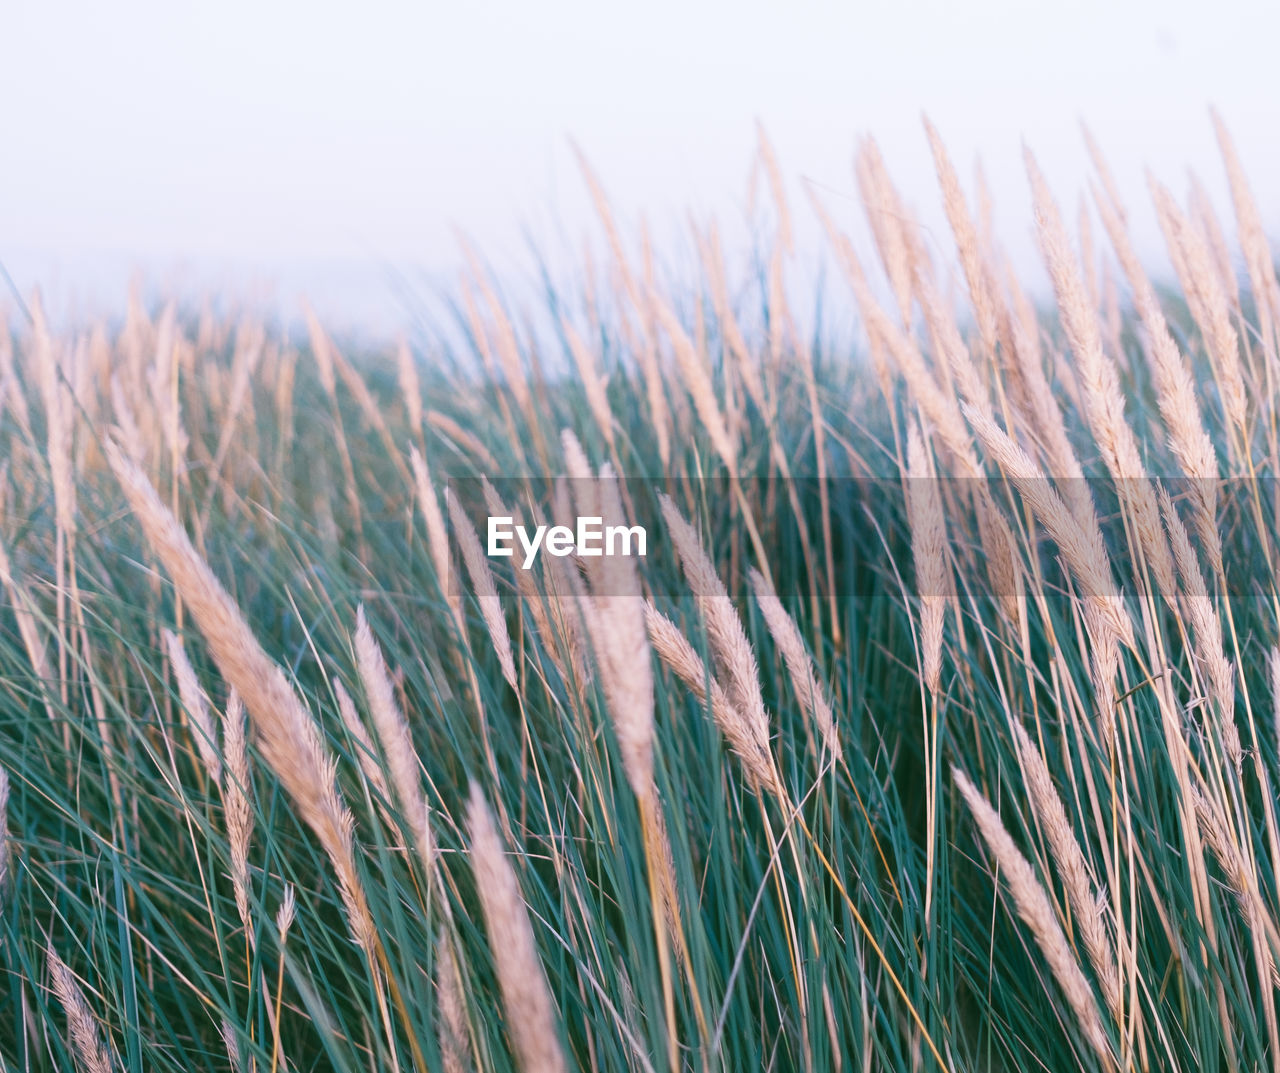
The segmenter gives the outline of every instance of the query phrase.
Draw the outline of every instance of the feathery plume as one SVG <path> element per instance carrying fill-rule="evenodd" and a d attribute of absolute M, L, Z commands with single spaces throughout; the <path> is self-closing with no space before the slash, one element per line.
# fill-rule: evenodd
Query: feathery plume
<path fill-rule="evenodd" d="M 951 590 L 951 577 L 945 558 L 947 542 L 943 510 L 936 480 L 932 473 L 920 429 L 913 422 L 908 433 L 907 507 L 916 577 L 916 589 L 921 601 L 921 619 L 920 634 L 925 682 L 930 692 L 936 694 L 939 688 L 945 612 Z"/>
<path fill-rule="evenodd" d="M 1004 876 L 1020 917 L 1030 930 L 1075 1017 L 1084 1038 L 1108 1069 L 1114 1068 L 1114 1061 L 1095 996 L 1070 947 L 1047 894 L 1031 866 L 1005 829 L 999 816 L 981 793 L 962 772 L 955 771 L 955 780 L 987 846 Z"/>
<path fill-rule="evenodd" d="M 1167 491 L 1162 487 L 1159 491 L 1161 507 L 1175 559 L 1183 584 L 1181 603 L 1190 622 L 1196 654 L 1204 670 L 1208 691 L 1215 703 L 1220 733 L 1228 758 L 1239 775 L 1244 755 L 1234 717 L 1235 701 L 1234 670 L 1224 651 L 1222 623 L 1208 591 L 1186 529 Z"/>
<path fill-rule="evenodd" d="M 239 693 L 253 722 L 260 750 L 333 863 L 352 935 L 367 953 L 373 953 L 375 937 L 373 923 L 356 866 L 352 828 L 354 822 L 335 782 L 335 763 L 324 744 L 319 728 L 278 665 L 265 653 L 237 607 L 193 545 L 173 514 L 163 505 L 149 480 L 115 443 L 106 444 L 107 458 L 154 552 L 166 568 L 207 643 L 225 679 Z"/>
<path fill-rule="evenodd" d="M 796 624 L 762 574 L 752 567 L 749 572 L 750 583 L 768 629 L 784 661 L 804 714 L 814 722 L 826 748 L 836 762 L 842 757 L 842 749 L 828 690 L 819 681 L 816 667 Z"/>
<path fill-rule="evenodd" d="M 1274 333 L 1280 316 L 1280 286 L 1277 282 L 1273 256 L 1254 197 L 1230 134 L 1217 111 L 1211 108 L 1211 116 L 1230 187 L 1239 238 L 1259 318 L 1264 347 L 1271 362 L 1276 362 L 1278 358 Z"/>
<path fill-rule="evenodd" d="M 407 721 L 398 703 L 383 654 L 371 631 L 362 605 L 357 610 L 357 626 L 355 636 L 357 667 L 369 705 L 375 729 L 381 742 L 396 799 L 405 819 L 417 826 L 426 812 L 427 804 L 422 788 L 419 762 Z M 418 846 L 424 862 L 430 862 L 429 844 Z"/>
<path fill-rule="evenodd" d="M 231 1069 L 236 1073 L 240 1073 L 243 1067 L 237 1030 L 230 1020 L 224 1017 L 220 1023 L 220 1036 L 227 1054 Z"/>
<path fill-rule="evenodd" d="M 703 614 L 717 674 L 736 710 L 753 725 L 753 733 L 760 739 L 768 741 L 769 723 L 761 692 L 756 658 L 736 610 L 697 534 L 666 495 L 660 495 L 660 506 L 686 578 Z"/>
<path fill-rule="evenodd" d="M 768 739 L 767 728 L 744 717 L 714 677 L 710 675 L 704 661 L 676 624 L 660 612 L 650 603 L 646 603 L 645 610 L 647 628 L 655 651 L 662 662 L 686 684 L 702 704 L 707 707 L 733 753 L 738 757 L 753 788 L 758 790 L 774 788 L 777 782 Z"/>
<path fill-rule="evenodd" d="M 421 434 L 423 415 L 422 399 L 417 367 L 413 354 L 406 340 L 400 339 L 397 349 L 397 366 L 400 389 L 405 402 L 413 434 L 416 436 Z"/>
<path fill-rule="evenodd" d="M 506 1016 L 507 1033 L 523 1073 L 567 1073 L 567 1067 L 559 1036 L 553 1004 L 518 880 L 505 852 L 491 814 L 478 785 L 473 782 L 468 810 L 468 829 L 470 836 L 470 859 L 481 904 Z"/>
<path fill-rule="evenodd" d="M 1032 189 L 1039 244 L 1053 283 L 1066 337 L 1075 356 L 1089 423 L 1105 463 L 1132 518 L 1141 547 L 1161 592 L 1172 590 L 1174 567 L 1159 518 L 1159 511 L 1136 439 L 1124 415 L 1124 397 L 1114 363 L 1104 352 L 1096 310 L 1088 300 L 1058 207 L 1029 149 L 1023 151 Z"/>
<path fill-rule="evenodd" d="M 1109 902 L 1105 890 L 1100 894 L 1095 893 L 1095 879 L 1073 829 L 1062 800 L 1041 754 L 1020 722 L 1014 718 L 1011 722 L 1019 757 L 1019 764 L 1032 806 L 1048 844 L 1070 903 L 1074 921 L 1086 954 L 1097 978 L 1106 1006 L 1115 1018 L 1119 1018 L 1121 1006 L 1121 984 L 1114 943 L 1108 928 Z"/>
<path fill-rule="evenodd" d="M 591 575 L 593 594 L 589 599 L 593 606 L 591 637 L 613 721 L 626 775 L 637 796 L 644 798 L 653 793 L 653 691 L 651 656 L 644 618 L 642 590 L 634 559 L 626 556 L 603 556 L 596 560 Z M 605 526 L 624 524 L 624 516 L 618 480 L 606 463 L 593 491 Z"/>
<path fill-rule="evenodd" d="M 1247 415 L 1247 394 L 1240 362 L 1238 337 L 1231 322 L 1231 309 L 1205 240 L 1191 225 L 1168 190 L 1149 176 L 1149 182 L 1159 221 L 1190 308 L 1206 344 L 1219 385 L 1227 419 L 1240 436 L 1245 434 Z"/>
<path fill-rule="evenodd" d="M 250 843 L 254 824 L 252 804 L 250 800 L 250 777 L 246 744 L 246 714 L 243 702 L 233 688 L 229 696 L 223 720 L 223 752 L 225 760 L 222 787 L 223 804 L 228 832 L 233 890 L 239 918 L 249 935 L 253 935 L 249 912 L 249 892 L 250 878 L 248 860 Z"/>
<path fill-rule="evenodd" d="M 1132 647 L 1134 642 L 1132 622 L 1114 584 L 1106 548 L 1100 530 L 1091 525 L 1086 528 L 1052 486 L 1041 470 L 1012 439 L 989 418 L 967 407 L 965 415 L 986 448 L 1026 501 L 1057 544 L 1061 553 L 1075 575 L 1088 602 L 1098 612 L 1098 622 L 1108 630 L 1101 637 L 1113 637 Z"/>
<path fill-rule="evenodd" d="M 969 291 L 980 336 L 987 354 L 995 356 L 998 335 L 995 293 L 989 267 L 982 257 L 979 237 L 950 157 L 936 129 L 927 117 L 922 119 L 930 145 L 943 197 L 944 208 L 955 239 L 961 265 Z"/>
<path fill-rule="evenodd" d="M 438 582 L 448 601 L 457 623 L 461 626 L 463 621 L 461 601 L 451 582 L 451 561 L 447 529 L 427 462 L 416 446 L 411 448 L 410 456 L 419 508 L 426 526 L 428 550 L 436 573 Z"/>
<path fill-rule="evenodd" d="M 286 883 L 281 904 L 278 908 L 276 918 L 276 926 L 280 947 L 284 946 L 289 932 L 296 915 L 296 903 L 295 890 L 292 883 Z"/>
<path fill-rule="evenodd" d="M 47 964 L 52 990 L 61 1004 L 66 1015 L 71 1042 L 71 1049 L 80 1073 L 110 1073 L 115 1067 L 110 1050 L 102 1039 L 99 1022 L 90 1008 L 78 980 L 51 945 L 47 949 Z"/>
<path fill-rule="evenodd" d="M 438 935 L 435 947 L 436 991 L 438 1018 L 438 1039 L 445 1073 L 468 1073 L 473 1067 L 462 982 L 454 949 L 446 930 L 442 927 Z"/>
<path fill-rule="evenodd" d="M 221 759 L 218 753 L 216 730 L 208 699 L 186 654 L 182 639 L 166 627 L 162 633 L 178 686 L 181 703 L 193 725 L 193 735 L 200 758 L 211 780 L 216 784 L 221 780 Z"/>
<path fill-rule="evenodd" d="M 1128 279 L 1135 307 L 1147 335 L 1147 351 L 1155 380 L 1158 405 L 1169 436 L 1170 449 L 1189 478 L 1197 507 L 1195 518 L 1196 532 L 1214 561 L 1221 562 L 1221 544 L 1216 522 L 1217 481 L 1219 468 L 1216 450 L 1203 422 L 1196 384 L 1186 361 L 1170 332 L 1153 287 L 1137 256 L 1124 224 L 1123 209 L 1108 196 L 1095 189 L 1095 202 L 1120 264 Z M 1104 191 L 1111 187 L 1104 181 Z"/>
<path fill-rule="evenodd" d="M 595 352 L 587 346 L 568 318 L 563 317 L 561 323 L 566 342 L 579 374 L 588 403 L 599 429 L 611 451 L 615 449 L 614 422 L 606 390 L 607 380 L 600 370 Z"/>
<path fill-rule="evenodd" d="M 655 293 L 650 297 L 658 318 L 671 341 L 677 365 L 694 404 L 695 409 L 715 449 L 731 475 L 736 472 L 736 451 L 721 413 L 710 375 L 701 356 L 674 314 L 663 300 Z"/>

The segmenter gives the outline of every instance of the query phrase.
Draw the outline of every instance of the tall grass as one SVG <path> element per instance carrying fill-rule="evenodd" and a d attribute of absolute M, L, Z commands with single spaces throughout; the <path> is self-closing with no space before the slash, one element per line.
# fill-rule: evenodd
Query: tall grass
<path fill-rule="evenodd" d="M 700 277 L 680 286 L 665 279 L 645 235 L 634 242 L 583 161 L 609 258 L 547 288 L 541 312 L 515 308 L 469 247 L 454 323 L 388 352 L 348 353 L 311 311 L 305 347 L 255 323 L 145 309 L 135 298 L 120 324 L 56 335 L 33 297 L 0 341 L 0 1059 L 5 1070 L 724 1070 L 1279 1069 L 1280 506 L 1272 490 L 1280 459 L 1280 293 L 1258 211 L 1225 127 L 1216 120 L 1236 223 L 1219 221 L 1197 183 L 1186 206 L 1153 180 L 1151 193 L 1177 276 L 1171 287 L 1147 277 L 1101 152 L 1091 208 L 1073 235 L 1034 159 L 1026 164 L 1054 305 L 1035 311 L 932 126 L 926 125 L 957 262 L 935 257 L 873 141 L 859 145 L 854 172 L 880 268 L 821 197 L 813 200 L 864 342 L 854 354 L 800 333 L 792 277 L 800 257 L 780 164 L 761 133 L 759 169 L 771 195 L 754 264 L 726 264 L 716 228 L 693 228 Z M 587 514 L 652 523 L 646 559 L 504 560 L 486 554 L 480 509 L 532 524 Z"/>

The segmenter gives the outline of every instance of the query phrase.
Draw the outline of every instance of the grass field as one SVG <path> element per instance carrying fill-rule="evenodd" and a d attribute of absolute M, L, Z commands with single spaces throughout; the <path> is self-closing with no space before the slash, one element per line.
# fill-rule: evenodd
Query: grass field
<path fill-rule="evenodd" d="M 1152 182 L 1176 280 L 1159 290 L 1144 272 L 1101 157 L 1089 209 L 1070 228 L 1030 156 L 1037 233 L 1056 301 L 1037 310 L 995 244 L 982 191 L 967 195 L 930 127 L 955 259 L 934 259 L 872 141 L 859 145 L 855 175 L 876 248 L 854 248 L 820 201 L 789 207 L 768 141 L 758 151 L 770 235 L 754 264 L 725 264 L 714 228 L 695 228 L 697 284 L 668 284 L 643 236 L 624 234 L 587 169 L 609 257 L 518 309 L 475 255 L 455 295 L 462 346 L 355 353 L 333 343 L 316 314 L 304 346 L 255 325 L 132 305 L 119 326 L 55 336 L 29 300 L 0 340 L 0 600 L 0 1066 L 9 1071 L 792 1070 L 1279 1069 L 1280 505 L 1273 488 L 1280 460 L 1280 289 L 1248 184 L 1219 126 L 1235 218 L 1220 221 L 1197 186 L 1186 205 Z M 485 518 L 646 520 L 646 557 L 539 557 L 530 568 L 485 554 Z M 791 218 L 802 209 L 821 217 L 842 282 L 828 294 L 857 317 L 857 353 L 800 334 Z"/>

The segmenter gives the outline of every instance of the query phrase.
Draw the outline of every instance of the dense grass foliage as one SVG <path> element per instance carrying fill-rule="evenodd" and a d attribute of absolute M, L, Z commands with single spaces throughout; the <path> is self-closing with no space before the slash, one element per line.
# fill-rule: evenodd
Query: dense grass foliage
<path fill-rule="evenodd" d="M 887 288 L 817 201 L 866 349 L 855 356 L 797 331 L 788 279 L 798 260 L 777 165 L 762 138 L 761 172 L 775 193 L 759 267 L 725 266 L 713 228 L 694 230 L 701 271 L 694 287 L 665 285 L 644 242 L 633 252 L 588 171 L 611 256 L 526 319 L 473 257 L 456 299 L 467 347 L 345 354 L 314 318 L 304 347 L 256 326 L 131 306 L 121 327 L 56 337 L 33 300 L 0 341 L 0 938 L 0 1062 L 5 1070 L 463 1070 L 1280 1068 L 1275 992 L 1280 954 L 1277 502 L 1280 291 L 1247 185 L 1220 129 L 1237 222 L 1232 241 L 1198 191 L 1187 208 L 1153 187 L 1179 285 L 1159 295 L 1142 272 L 1101 159 L 1093 210 L 1071 238 L 1033 161 L 1027 161 L 1056 314 L 1036 314 L 930 130 L 959 266 L 954 289 L 894 189 L 873 142 L 859 147 L 856 174 Z M 529 571 L 483 553 L 485 513 L 531 520 L 646 517 L 652 546 L 644 560 L 540 559 Z"/>

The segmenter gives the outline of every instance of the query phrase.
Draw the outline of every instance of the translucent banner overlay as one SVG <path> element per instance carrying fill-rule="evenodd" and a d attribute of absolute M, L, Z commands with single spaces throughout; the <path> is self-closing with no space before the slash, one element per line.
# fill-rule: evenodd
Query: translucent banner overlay
<path fill-rule="evenodd" d="M 547 595 L 627 595 L 637 574 L 646 595 L 672 598 L 716 595 L 715 585 L 684 564 L 669 517 L 678 516 L 690 525 L 715 568 L 716 583 L 736 599 L 749 593 L 751 567 L 766 575 L 779 596 L 868 597 L 879 594 L 1002 598 L 1026 594 L 1031 583 L 1052 594 L 1135 596 L 1145 591 L 1242 596 L 1266 595 L 1274 589 L 1274 569 L 1266 556 L 1280 529 L 1280 481 L 1273 478 L 1203 482 L 1180 478 L 1121 481 L 1104 479 L 834 478 L 504 478 L 464 478 L 450 478 L 448 492 L 466 517 L 502 595 L 516 590 Z M 475 545 L 450 524 L 450 594 L 471 593 L 466 551 Z M 932 561 L 918 568 L 916 551 Z"/>

